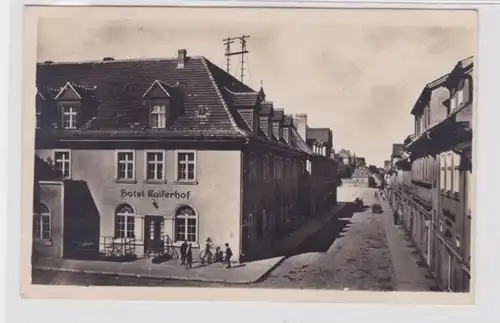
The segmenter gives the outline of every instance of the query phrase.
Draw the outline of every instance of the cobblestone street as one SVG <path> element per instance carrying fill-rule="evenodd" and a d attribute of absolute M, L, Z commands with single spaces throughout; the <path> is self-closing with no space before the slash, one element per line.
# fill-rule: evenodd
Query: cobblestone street
<path fill-rule="evenodd" d="M 432 278 L 426 276 L 426 268 L 419 268 L 411 249 L 405 249 L 403 231 L 397 227 L 391 228 L 392 224 L 388 217 L 392 217 L 389 207 L 375 197 L 374 190 L 363 187 L 340 187 L 339 192 L 339 200 L 347 201 L 359 196 L 363 199 L 365 206 L 360 212 L 354 213 L 350 210 L 341 212 L 340 219 L 328 222 L 318 233 L 311 237 L 292 255 L 260 281 L 244 287 L 265 288 L 317 289 L 386 291 L 397 290 L 431 290 L 435 288 Z M 242 285 L 154 279 L 126 277 L 116 277 L 111 281 L 107 275 L 93 275 L 64 272 L 45 272 L 37 271 L 34 276 L 34 283 L 50 284 L 103 285 L 187 286 L 210 287 L 242 287 Z M 371 204 L 379 202 L 384 206 L 384 213 L 374 215 L 371 211 Z M 405 277 L 412 273 L 415 285 L 409 285 Z M 397 271 L 393 264 L 397 263 Z M 394 240 L 389 242 L 387 237 Z"/>

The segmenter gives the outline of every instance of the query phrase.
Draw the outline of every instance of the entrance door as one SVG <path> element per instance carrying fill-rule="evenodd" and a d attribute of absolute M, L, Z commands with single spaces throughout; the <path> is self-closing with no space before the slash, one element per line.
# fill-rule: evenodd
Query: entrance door
<path fill-rule="evenodd" d="M 145 228 L 144 241 L 145 253 L 147 254 L 151 252 L 157 252 L 163 250 L 164 244 L 162 235 L 163 221 L 164 221 L 162 216 L 145 216 L 144 227 Z"/>

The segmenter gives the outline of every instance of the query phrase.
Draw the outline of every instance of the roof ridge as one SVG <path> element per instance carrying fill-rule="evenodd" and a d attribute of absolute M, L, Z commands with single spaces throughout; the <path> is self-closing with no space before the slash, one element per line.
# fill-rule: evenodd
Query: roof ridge
<path fill-rule="evenodd" d="M 234 128 L 236 131 L 245 136 L 247 136 L 247 133 L 240 128 L 237 124 L 228 106 L 225 101 L 212 73 L 209 68 L 205 58 L 201 56 L 201 60 L 216 92 L 222 104 L 224 109 L 227 114 L 231 124 Z"/>
<path fill-rule="evenodd" d="M 108 60 L 88 60 L 66 61 L 48 61 L 50 60 L 45 61 L 37 62 L 37 65 L 66 65 L 89 64 L 110 64 L 124 62 L 133 62 L 156 61 L 177 61 L 177 57 L 173 57 L 153 58 L 128 58 Z M 188 59 L 205 59 L 205 57 L 201 56 L 189 56 Z"/>
<path fill-rule="evenodd" d="M 255 91 L 245 92 L 236 92 L 232 91 L 226 86 L 224 86 L 224 89 L 231 94 L 238 95 L 257 95 L 260 93 Z"/>

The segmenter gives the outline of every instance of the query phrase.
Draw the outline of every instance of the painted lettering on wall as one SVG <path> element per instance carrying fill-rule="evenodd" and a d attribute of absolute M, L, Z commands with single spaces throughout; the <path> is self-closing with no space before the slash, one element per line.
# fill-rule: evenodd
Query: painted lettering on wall
<path fill-rule="evenodd" d="M 171 192 L 163 190 L 148 190 L 146 191 L 142 190 L 136 191 L 138 190 L 127 191 L 129 190 L 121 189 L 121 197 L 131 197 L 146 198 L 144 197 L 153 198 L 161 198 L 180 199 L 184 199 L 189 200 L 191 195 L 191 191 L 183 192 L 179 192 L 177 191 Z"/>

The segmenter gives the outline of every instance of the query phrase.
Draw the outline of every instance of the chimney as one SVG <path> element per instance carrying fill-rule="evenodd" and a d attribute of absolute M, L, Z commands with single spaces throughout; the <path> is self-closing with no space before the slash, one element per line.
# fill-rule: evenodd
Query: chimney
<path fill-rule="evenodd" d="M 298 132 L 298 133 L 303 140 L 306 141 L 306 137 L 307 119 L 307 114 L 300 113 L 302 114 L 296 114 L 293 121 L 294 125 L 296 128 Z"/>
<path fill-rule="evenodd" d="M 184 68 L 184 65 L 186 61 L 187 55 L 187 50 L 185 49 L 179 49 L 178 52 L 178 57 L 177 62 L 178 60 L 177 68 L 180 69 Z"/>

